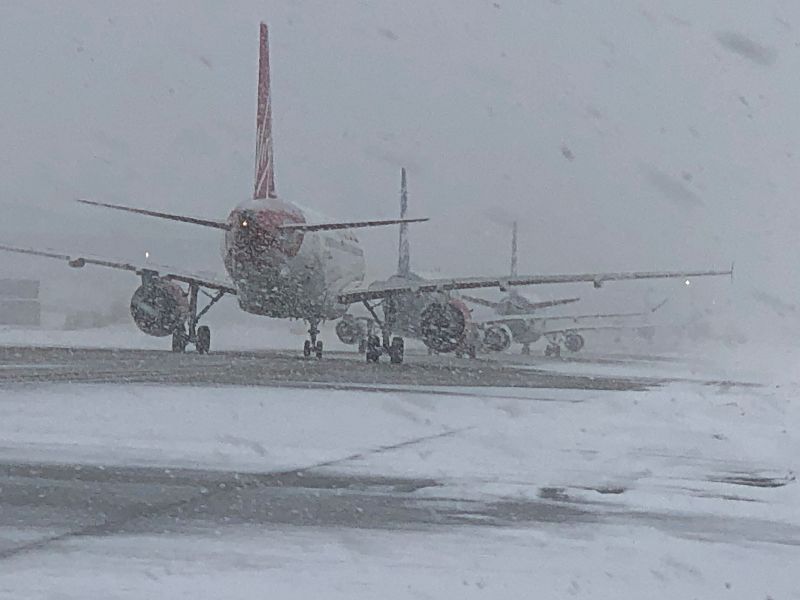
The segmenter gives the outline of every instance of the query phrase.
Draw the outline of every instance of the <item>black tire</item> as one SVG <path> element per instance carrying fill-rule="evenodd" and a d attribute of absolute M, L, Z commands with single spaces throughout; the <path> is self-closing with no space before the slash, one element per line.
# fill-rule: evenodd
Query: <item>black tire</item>
<path fill-rule="evenodd" d="M 209 354 L 211 343 L 211 337 L 210 328 L 207 326 L 201 326 L 197 328 L 197 334 L 196 349 L 199 354 Z"/>
<path fill-rule="evenodd" d="M 172 352 L 177 353 L 181 353 L 185 352 L 186 347 L 187 343 L 187 337 L 184 331 L 178 330 L 173 333 L 172 338 Z"/>
<path fill-rule="evenodd" d="M 470 359 L 476 359 L 477 355 L 477 347 L 474 345 L 470 345 L 467 349 L 467 354 Z"/>
<path fill-rule="evenodd" d="M 380 341 L 377 336 L 369 336 L 367 340 L 366 347 L 366 351 L 365 355 L 367 363 L 377 363 L 381 354 Z"/>
<path fill-rule="evenodd" d="M 303 352 L 303 354 L 305 358 L 309 358 L 311 355 L 311 344 L 310 340 L 306 340 L 304 343 Z"/>
<path fill-rule="evenodd" d="M 367 344 L 365 339 L 363 337 L 360 341 L 359 339 L 358 348 L 358 352 L 359 354 L 363 354 L 366 352 L 366 348 Z"/>
<path fill-rule="evenodd" d="M 316 358 L 321 359 L 323 355 L 323 342 L 318 340 L 314 349 Z"/>
<path fill-rule="evenodd" d="M 404 342 L 403 338 L 399 337 L 394 337 L 391 342 L 389 351 L 391 364 L 402 364 L 404 359 Z"/>

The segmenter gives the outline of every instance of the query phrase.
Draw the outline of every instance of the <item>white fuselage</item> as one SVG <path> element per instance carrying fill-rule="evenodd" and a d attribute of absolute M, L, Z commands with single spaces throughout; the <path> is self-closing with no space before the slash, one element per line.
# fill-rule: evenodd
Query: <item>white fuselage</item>
<path fill-rule="evenodd" d="M 246 312 L 270 317 L 325 320 L 340 318 L 348 307 L 338 302 L 337 296 L 348 287 L 362 283 L 365 276 L 365 258 L 357 239 L 349 230 L 295 231 L 279 229 L 281 225 L 321 222 L 319 217 L 296 205 L 276 198 L 253 200 L 240 205 L 229 215 L 230 230 L 226 232 L 223 247 L 223 261 L 236 290 L 240 307 Z"/>

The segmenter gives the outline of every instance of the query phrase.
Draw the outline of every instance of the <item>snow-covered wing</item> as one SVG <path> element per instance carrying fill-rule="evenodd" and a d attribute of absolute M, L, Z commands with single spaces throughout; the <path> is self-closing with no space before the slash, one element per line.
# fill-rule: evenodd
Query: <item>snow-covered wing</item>
<path fill-rule="evenodd" d="M 516 286 L 585 282 L 591 283 L 597 288 L 607 281 L 672 278 L 682 278 L 710 276 L 732 275 L 732 269 L 728 270 L 678 271 L 628 272 L 575 274 L 535 275 L 508 277 L 480 277 L 445 279 L 423 280 L 407 284 L 377 283 L 364 288 L 354 288 L 346 291 L 338 296 L 339 302 L 346 304 L 368 300 L 376 300 L 403 293 L 416 293 L 487 288 L 497 287 L 502 290 Z"/>
<path fill-rule="evenodd" d="M 88 264 L 132 272 L 138 275 L 147 272 L 169 279 L 199 286 L 231 294 L 236 294 L 236 290 L 229 283 L 184 272 L 170 267 L 158 265 L 139 265 L 131 263 L 75 254 L 68 254 L 42 250 L 23 248 L 0 244 L 0 251 L 37 256 L 66 261 L 70 267 L 80 268 Z"/>

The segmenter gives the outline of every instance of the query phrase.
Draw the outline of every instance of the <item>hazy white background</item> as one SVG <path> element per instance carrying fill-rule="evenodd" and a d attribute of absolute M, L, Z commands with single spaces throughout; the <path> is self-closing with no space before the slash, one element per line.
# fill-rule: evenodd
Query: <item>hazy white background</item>
<path fill-rule="evenodd" d="M 713 327 L 709 334 L 739 341 L 797 331 L 799 201 L 800 4 L 790 1 L 606 0 L 460 0 L 310 1 L 33 2 L 4 0 L 0 6 L 0 240 L 137 259 L 148 248 L 157 262 L 221 272 L 218 232 L 78 206 L 71 199 L 82 197 L 218 218 L 252 193 L 258 21 L 271 24 L 273 105 L 278 193 L 340 219 L 395 216 L 400 166 L 409 167 L 412 212 L 433 218 L 413 230 L 413 264 L 418 270 L 447 275 L 491 274 L 508 270 L 507 221 L 520 219 L 520 272 L 724 267 L 736 259 L 736 281 L 699 281 L 688 290 L 676 283 L 610 284 L 604 290 L 578 287 L 590 307 L 637 308 L 668 295 L 675 299 L 664 309 L 675 322 L 701 318 Z M 59 264 L 3 256 L 0 276 L 27 271 L 52 278 L 46 295 L 98 306 L 127 298 L 137 284 L 129 275 L 85 270 L 76 273 Z M 360 233 L 368 252 L 370 277 L 387 276 L 395 267 L 396 232 L 392 229 Z M 539 288 L 543 296 L 575 291 Z"/>

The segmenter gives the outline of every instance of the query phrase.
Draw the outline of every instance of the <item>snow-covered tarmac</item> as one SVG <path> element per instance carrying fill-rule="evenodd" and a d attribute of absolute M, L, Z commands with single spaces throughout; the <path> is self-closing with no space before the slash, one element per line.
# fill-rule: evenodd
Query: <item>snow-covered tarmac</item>
<path fill-rule="evenodd" d="M 539 363 L 535 371 L 563 371 L 558 377 L 535 388 L 402 383 L 362 384 L 344 389 L 227 385 L 221 386 L 156 383 L 57 383 L 33 379 L 0 383 L 0 598 L 409 598 L 477 597 L 482 598 L 800 598 L 796 569 L 800 561 L 800 495 L 794 476 L 800 466 L 798 387 L 791 383 L 739 385 L 691 372 L 681 379 L 674 361 L 660 373 L 652 361 Z M 652 375 L 652 385 L 587 388 L 561 383 L 570 376 L 589 382 L 604 372 L 620 382 Z"/>

